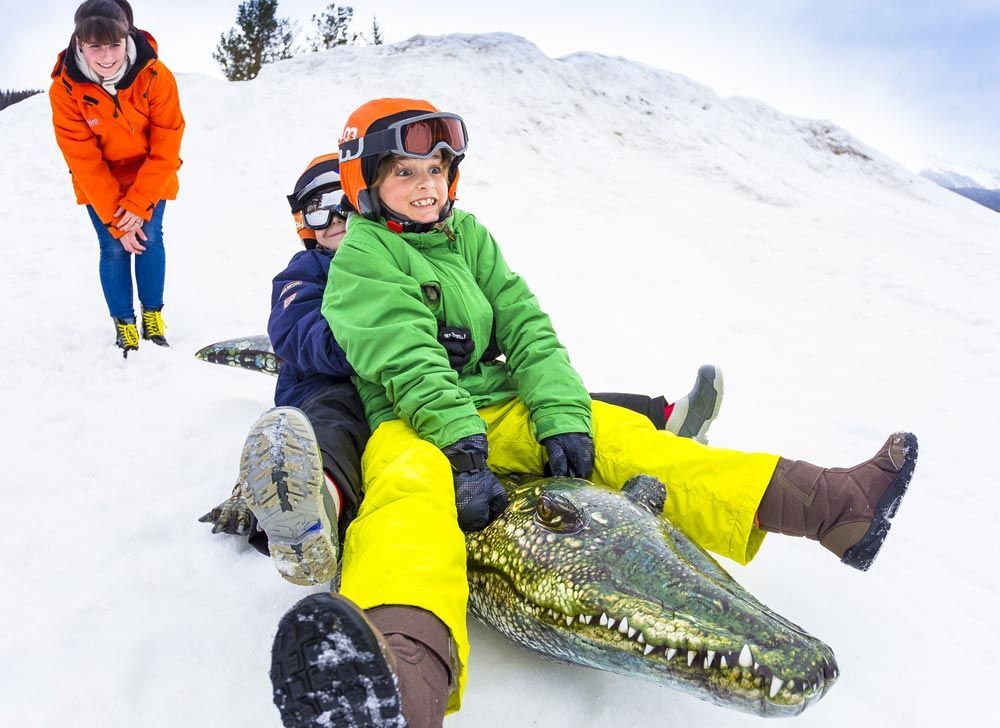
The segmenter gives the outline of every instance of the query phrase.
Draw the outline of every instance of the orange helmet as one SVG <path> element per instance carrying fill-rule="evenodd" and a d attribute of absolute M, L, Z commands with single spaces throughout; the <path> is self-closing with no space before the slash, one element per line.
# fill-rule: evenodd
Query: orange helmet
<path fill-rule="evenodd" d="M 458 166 L 463 158 L 467 143 L 467 134 L 464 123 L 458 115 L 441 112 L 427 101 L 415 99 L 383 98 L 367 102 L 351 114 L 338 143 L 341 179 L 345 195 L 351 205 L 363 215 L 376 220 L 383 215 L 377 194 L 373 194 L 368 190 L 376 175 L 380 161 L 390 155 L 427 158 L 440 149 L 448 149 L 454 156 L 449 169 L 449 200 L 442 210 L 441 220 L 449 214 L 456 195 L 458 179 Z"/>
<path fill-rule="evenodd" d="M 339 169 L 338 153 L 333 153 L 320 156 L 312 160 L 295 184 L 293 193 L 287 195 L 298 234 L 307 249 L 315 248 L 317 244 L 314 230 L 306 226 L 304 218 L 304 210 L 308 201 L 320 194 L 342 190 Z"/>

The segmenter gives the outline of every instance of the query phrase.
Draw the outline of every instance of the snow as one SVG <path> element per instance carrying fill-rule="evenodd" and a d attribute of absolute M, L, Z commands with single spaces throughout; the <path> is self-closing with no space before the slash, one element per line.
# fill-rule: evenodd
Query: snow
<path fill-rule="evenodd" d="M 822 464 L 849 465 L 869 457 L 895 428 L 919 435 L 922 452 L 910 494 L 871 573 L 853 572 L 812 542 L 771 536 L 751 566 L 725 565 L 758 598 L 834 647 L 843 676 L 827 697 L 795 721 L 798 726 L 977 724 L 992 712 L 991 664 L 999 651 L 996 515 L 1000 502 L 992 458 L 1000 432 L 998 297 L 1000 221 L 996 214 L 916 176 L 831 123 L 790 117 L 757 101 L 724 98 L 682 76 L 587 52 L 552 60 L 521 37 L 490 35 L 418 37 L 390 46 L 338 49 L 274 64 L 252 82 L 227 84 L 198 74 L 178 77 L 187 125 L 180 199 L 166 208 L 168 351 L 145 345 L 124 362 L 116 349 L 98 281 L 96 239 L 84 209 L 74 205 L 69 178 L 53 138 L 47 98 L 35 96 L 0 113 L 0 231 L 8 246 L 0 276 L 5 302 L 0 335 L 8 344 L 0 399 L 7 407 L 0 431 L 5 474 L 4 599 L 0 600 L 0 724 L 22 726 L 276 726 L 267 674 L 271 639 L 282 612 L 308 591 L 282 581 L 268 561 L 233 537 L 214 536 L 197 518 L 230 494 L 246 430 L 270 403 L 274 379 L 196 361 L 192 353 L 210 342 L 265 330 L 271 278 L 298 248 L 284 198 L 309 158 L 333 150 L 347 113 L 370 97 L 422 96 L 465 117 L 472 137 L 460 184 L 461 206 L 476 213 L 497 237 L 513 268 L 526 275 L 591 389 L 683 395 L 700 363 L 717 363 L 727 374 L 726 401 L 709 437 L 714 445 L 776 452 Z M 447 726 L 744 726 L 758 721 L 668 689 L 610 674 L 545 662 L 475 623 L 466 706 Z"/>

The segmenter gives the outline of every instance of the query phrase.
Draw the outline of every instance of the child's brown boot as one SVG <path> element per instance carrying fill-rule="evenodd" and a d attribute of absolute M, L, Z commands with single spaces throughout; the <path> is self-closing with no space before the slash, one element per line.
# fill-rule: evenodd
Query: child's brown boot
<path fill-rule="evenodd" d="M 891 525 L 890 520 L 894 515 L 911 479 L 917 456 L 917 438 L 911 433 L 893 434 L 873 458 L 852 468 L 821 468 L 806 462 L 780 459 L 758 509 L 759 526 L 765 530 L 818 540 L 845 563 L 860 570 L 867 570 L 878 553 Z"/>

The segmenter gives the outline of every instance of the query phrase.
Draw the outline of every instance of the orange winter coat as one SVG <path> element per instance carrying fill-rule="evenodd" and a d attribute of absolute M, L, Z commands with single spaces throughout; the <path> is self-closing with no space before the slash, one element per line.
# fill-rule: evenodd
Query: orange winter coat
<path fill-rule="evenodd" d="M 148 221 L 160 199 L 175 199 L 178 189 L 177 171 L 181 165 L 180 146 L 185 124 L 179 103 L 176 81 L 171 73 L 157 57 L 155 40 L 145 31 L 132 30 L 131 34 L 136 47 L 136 61 L 116 86 L 118 93 L 114 96 L 82 74 L 77 64 L 73 38 L 68 49 L 60 53 L 52 75 L 53 81 L 49 93 L 56 139 L 69 167 L 78 204 L 90 204 L 115 238 L 121 237 L 114 214 L 120 206 Z"/>

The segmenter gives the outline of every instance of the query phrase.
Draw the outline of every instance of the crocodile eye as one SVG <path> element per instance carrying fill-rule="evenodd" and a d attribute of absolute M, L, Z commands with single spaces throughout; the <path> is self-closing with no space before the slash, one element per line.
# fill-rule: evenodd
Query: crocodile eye
<path fill-rule="evenodd" d="M 538 499 L 535 511 L 535 519 L 536 523 L 547 530 L 563 533 L 571 533 L 580 529 L 584 524 L 584 520 L 578 509 L 564 496 L 558 495 L 542 494 Z"/>

